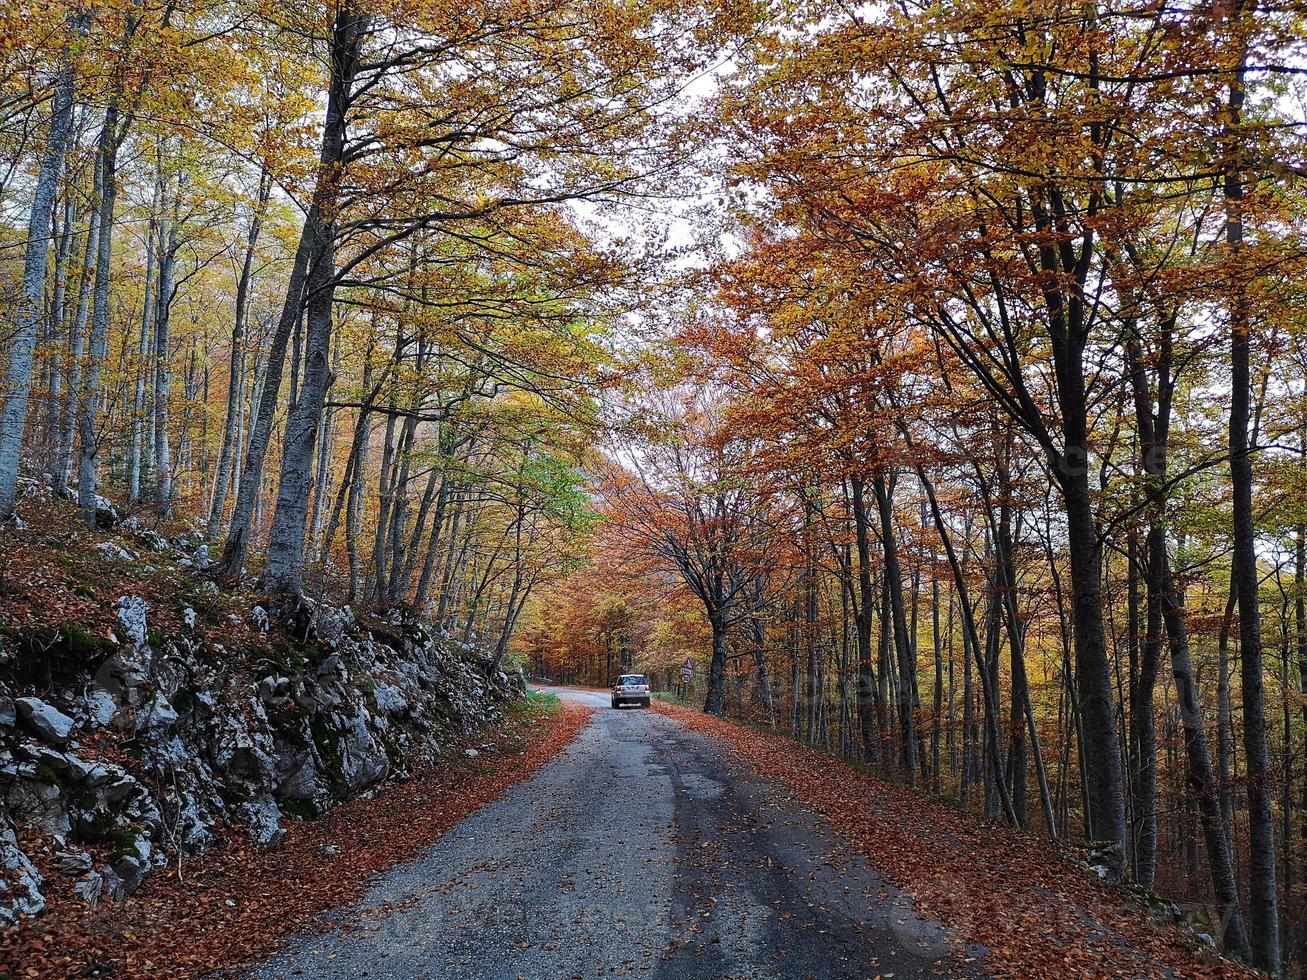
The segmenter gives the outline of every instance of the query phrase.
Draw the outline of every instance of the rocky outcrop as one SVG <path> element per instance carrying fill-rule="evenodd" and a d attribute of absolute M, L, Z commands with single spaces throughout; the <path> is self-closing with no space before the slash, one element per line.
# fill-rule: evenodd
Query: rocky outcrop
<path fill-rule="evenodd" d="M 54 707 L 35 697 L 26 697 L 15 700 L 18 718 L 42 740 L 57 746 L 66 745 L 74 729 L 74 720 Z"/>
<path fill-rule="evenodd" d="M 286 820 L 320 817 L 339 801 L 365 794 L 388 779 L 400 778 L 443 751 L 452 740 L 496 719 L 504 703 L 523 695 L 522 677 L 493 670 L 485 657 L 421 624 L 401 621 L 367 629 L 347 607 L 331 607 L 300 599 L 281 607 L 266 603 L 246 613 L 260 643 L 235 653 L 208 635 L 189 605 L 183 610 L 181 635 L 161 636 L 151 628 L 149 603 L 129 594 L 118 599 L 112 640 L 84 643 L 78 657 L 52 658 L 66 668 L 34 689 L 20 659 L 35 646 L 12 632 L 0 638 L 0 925 L 42 911 L 42 877 L 19 843 L 38 838 L 59 874 L 75 878 L 74 892 L 90 904 L 131 895 L 149 873 L 177 859 L 219 846 L 228 828 L 239 824 L 258 846 L 273 847 L 284 837 Z M 197 566 L 208 558 L 196 547 L 188 552 Z M 73 634 L 58 633 L 51 643 L 71 643 Z M 195 592 L 197 606 L 210 589 Z"/>

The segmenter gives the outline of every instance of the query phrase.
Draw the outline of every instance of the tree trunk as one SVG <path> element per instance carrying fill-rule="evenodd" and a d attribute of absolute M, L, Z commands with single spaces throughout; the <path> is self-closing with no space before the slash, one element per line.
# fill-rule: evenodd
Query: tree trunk
<path fill-rule="evenodd" d="M 933 717 L 931 731 L 931 761 L 935 795 L 943 795 L 942 777 L 941 738 L 944 686 L 944 675 L 940 625 L 940 588 L 938 578 L 932 575 L 931 583 L 932 591 L 932 643 L 934 658 Z"/>
<path fill-rule="evenodd" d="M 58 183 L 72 125 L 75 71 L 69 52 L 65 49 L 55 87 L 49 133 L 38 173 L 28 225 L 21 296 L 16 317 L 16 331 L 11 343 L 3 411 L 0 417 L 0 521 L 7 519 L 13 511 L 15 491 L 30 397 L 35 344 L 41 319 L 47 274 L 50 237 Z M 68 26 L 81 32 L 86 18 L 79 18 Z"/>
<path fill-rule="evenodd" d="M 1092 839 L 1106 846 L 1105 856 L 1110 877 L 1119 881 L 1123 872 L 1125 831 L 1124 799 L 1120 755 L 1102 609 L 1101 550 L 1094 518 L 1087 469 L 1083 463 L 1070 462 L 1062 470 L 1060 480 L 1067 512 L 1072 618 L 1075 641 L 1077 691 L 1082 722 L 1089 797 L 1090 828 Z"/>
<path fill-rule="evenodd" d="M 61 497 L 67 496 L 72 470 L 74 441 L 80 416 L 82 395 L 81 386 L 95 272 L 98 262 L 98 251 L 100 240 L 100 209 L 102 204 L 100 158 L 97 152 L 93 167 L 92 202 L 79 286 L 78 305 L 69 339 L 69 361 L 53 477 L 56 493 Z"/>
<path fill-rule="evenodd" d="M 907 624 L 896 534 L 893 524 L 893 480 L 878 476 L 872 484 L 878 505 L 886 580 L 899 673 L 898 702 L 900 733 L 900 763 L 904 774 L 911 785 L 916 785 L 917 773 L 915 715 L 916 668 Z"/>
<path fill-rule="evenodd" d="M 165 518 L 171 516 L 173 491 L 172 486 L 172 459 L 170 435 L 170 400 L 171 384 L 170 345 L 170 317 L 174 291 L 174 280 L 177 250 L 177 218 L 175 213 L 160 230 L 159 243 L 160 249 L 155 322 L 154 360 L 155 368 L 154 393 L 154 425 L 156 434 L 154 446 L 154 460 L 155 498 L 158 514 Z"/>
<path fill-rule="evenodd" d="M 725 711 L 726 627 L 722 611 L 709 609 L 712 651 L 704 711 L 709 714 L 722 715 Z"/>
<path fill-rule="evenodd" d="M 1275 975 L 1280 969 L 1279 919 L 1271 776 L 1263 688 L 1262 645 L 1254 516 L 1251 448 L 1249 444 L 1251 319 L 1243 282 L 1235 282 L 1229 304 L 1232 382 L 1229 416 L 1229 445 L 1233 519 L 1232 571 L 1239 610 L 1243 731 L 1246 765 L 1249 836 L 1250 939 L 1253 965 Z M 1225 129 L 1227 149 L 1223 190 L 1226 206 L 1226 242 L 1235 279 L 1245 275 L 1239 264 L 1243 251 L 1243 190 L 1238 144 L 1244 100 L 1244 69 L 1242 62 L 1229 88 Z"/>
<path fill-rule="evenodd" d="M 84 394 L 80 425 L 80 442 L 78 476 L 78 502 L 82 520 L 93 529 L 96 523 L 99 444 L 100 380 L 108 344 L 112 238 L 117 190 L 116 160 L 120 142 L 118 98 L 114 96 L 106 110 L 99 146 L 101 188 L 99 232 L 88 361 L 84 379 Z"/>
<path fill-rule="evenodd" d="M 313 453 L 330 376 L 328 361 L 330 347 L 335 268 L 334 261 L 334 223 L 329 222 L 316 228 L 312 270 L 307 281 L 307 359 L 299 396 L 286 422 L 275 511 L 269 537 L 267 560 L 261 577 L 262 587 L 270 592 L 297 593 L 301 590 L 307 510 L 311 485 Z M 343 145 L 343 133 L 336 139 Z M 343 119 L 338 125 L 343 131 Z"/>
<path fill-rule="evenodd" d="M 53 359 L 50 389 L 50 408 L 47 444 L 56 448 L 62 428 L 63 388 L 66 381 L 67 345 L 72 338 L 65 336 L 67 329 L 68 266 L 72 255 L 76 236 L 73 230 L 77 219 L 77 209 L 74 195 L 70 186 L 65 192 L 62 226 L 56 253 L 54 276 L 54 287 L 51 311 L 51 335 L 59 340 L 61 345 L 60 354 Z"/>
<path fill-rule="evenodd" d="M 1163 549 L 1160 561 L 1160 595 L 1185 739 L 1185 748 L 1189 766 L 1189 782 L 1198 802 L 1200 821 L 1204 836 L 1213 888 L 1220 906 L 1224 949 L 1230 955 L 1244 959 L 1250 954 L 1241 910 L 1231 846 L 1221 815 L 1215 777 L 1202 723 L 1202 706 L 1191 664 L 1183 606 L 1175 588 L 1167 554 Z"/>
<path fill-rule="evenodd" d="M 874 604 L 870 550 L 869 518 L 865 498 L 865 482 L 860 475 L 855 474 L 850 478 L 852 510 L 854 519 L 857 562 L 856 570 L 858 590 L 854 606 L 858 664 L 857 707 L 863 746 L 867 761 L 875 764 L 882 763 L 878 720 L 879 704 L 877 681 L 872 661 L 871 639 Z"/>
<path fill-rule="evenodd" d="M 249 294 L 253 279 L 253 264 L 266 207 L 271 195 L 272 180 L 266 170 L 261 172 L 256 200 L 244 251 L 241 270 L 237 281 L 229 363 L 230 369 L 223 437 L 220 447 L 206 536 L 213 539 L 218 536 L 226 506 L 235 460 L 239 455 L 239 439 L 244 413 L 244 363 L 245 326 L 248 313 Z"/>
<path fill-rule="evenodd" d="M 319 191 L 315 188 L 315 197 L 303 226 L 279 319 L 269 344 L 262 378 L 255 378 L 258 389 L 257 408 L 246 442 L 246 450 L 237 493 L 218 571 L 221 576 L 238 577 L 248 552 L 252 519 L 262 483 L 262 470 L 276 415 L 289 335 L 297 320 L 304 297 L 305 285 L 310 260 L 314 252 L 321 207 L 316 198 Z M 319 169 L 319 184 L 328 178 L 329 170 Z"/>
<path fill-rule="evenodd" d="M 927 478 L 923 468 L 917 467 L 917 475 L 926 494 L 932 518 L 946 554 L 959 598 L 959 606 L 964 629 L 964 636 L 969 640 L 981 686 L 985 705 L 984 714 L 988 738 L 988 756 L 1001 806 L 1007 820 L 1015 826 L 1016 819 L 1008 792 L 1004 760 L 998 748 L 1000 741 L 997 717 L 998 711 L 996 682 L 985 663 L 973 614 L 964 573 L 941 513 L 932 482 Z"/>

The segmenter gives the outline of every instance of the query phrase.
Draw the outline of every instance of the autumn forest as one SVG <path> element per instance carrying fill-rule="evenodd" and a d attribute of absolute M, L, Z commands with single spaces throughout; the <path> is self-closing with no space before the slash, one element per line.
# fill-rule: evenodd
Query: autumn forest
<path fill-rule="evenodd" d="M 542 680 L 606 688 L 623 672 L 643 671 L 661 696 L 774 730 L 973 814 L 1082 851 L 1105 878 L 1177 901 L 1229 956 L 1271 973 L 1307 974 L 1307 14 L 1279 3 L 842 2 L 415 0 L 266 3 L 261 0 L 32 0 L 0 9 L 0 535 L 23 526 L 23 499 L 42 484 L 90 529 L 108 506 L 205 541 L 214 582 L 416 617 Z"/>

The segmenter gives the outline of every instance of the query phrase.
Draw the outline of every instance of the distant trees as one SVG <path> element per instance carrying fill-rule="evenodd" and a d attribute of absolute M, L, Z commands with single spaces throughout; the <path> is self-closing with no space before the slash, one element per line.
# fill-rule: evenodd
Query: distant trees
<path fill-rule="evenodd" d="M 709 625 L 711 645 L 704 710 L 715 715 L 725 712 L 728 633 L 741 623 L 757 621 L 767 581 L 775 569 L 768 498 L 746 479 L 749 439 L 723 424 L 711 402 L 701 394 L 674 392 L 665 399 L 641 403 L 631 449 L 634 454 L 631 468 L 611 467 L 599 487 L 611 523 L 627 536 L 629 547 L 663 564 L 700 602 Z M 758 683 L 769 711 L 771 693 L 760 638 L 755 649 Z"/>

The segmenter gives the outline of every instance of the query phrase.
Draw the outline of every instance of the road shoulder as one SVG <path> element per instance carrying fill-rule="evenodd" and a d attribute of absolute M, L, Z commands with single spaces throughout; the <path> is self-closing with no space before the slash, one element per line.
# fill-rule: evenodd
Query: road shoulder
<path fill-rule="evenodd" d="M 467 744 L 456 745 L 443 762 L 401 783 L 386 784 L 376 795 L 340 805 L 322 820 L 291 823 L 286 841 L 274 851 L 258 851 L 241 840 L 162 881 L 151 879 L 133 899 L 88 910 L 70 893 L 52 892 L 50 909 L 33 924 L 9 931 L 0 938 L 0 972 L 16 976 L 112 975 L 116 977 L 193 977 L 238 966 L 268 955 L 327 912 L 356 902 L 374 874 L 412 859 L 473 812 L 490 803 L 567 747 L 590 718 L 590 709 L 567 701 L 546 706 L 527 700 L 501 724 L 477 733 Z"/>
<path fill-rule="evenodd" d="M 1132 905 L 1120 891 L 1092 881 L 1085 870 L 1038 838 L 978 819 L 941 800 L 884 782 L 833 757 L 781 735 L 765 732 L 664 702 L 655 702 L 654 710 L 720 742 L 755 771 L 789 793 L 847 839 L 886 880 L 914 902 L 920 916 L 940 922 L 963 941 L 985 948 L 985 966 L 997 974 L 1028 977 L 1125 976 L 1248 977 L 1249 973 L 1200 944 L 1194 937 Z"/>

